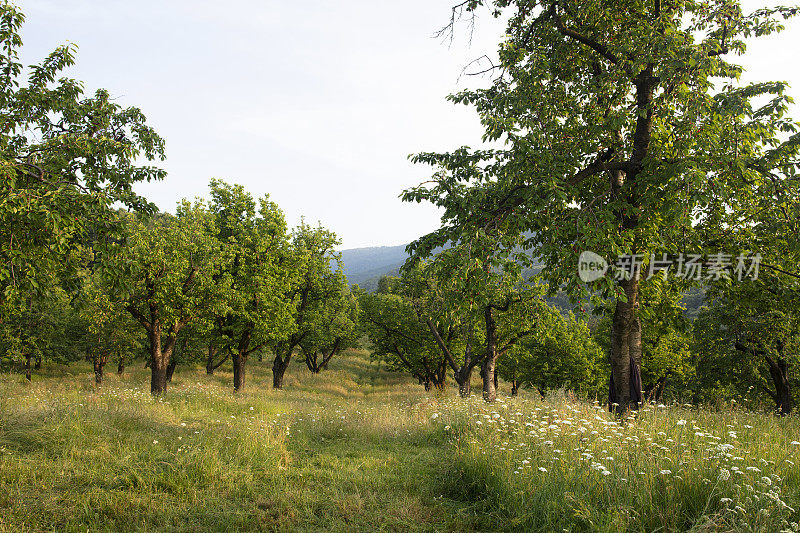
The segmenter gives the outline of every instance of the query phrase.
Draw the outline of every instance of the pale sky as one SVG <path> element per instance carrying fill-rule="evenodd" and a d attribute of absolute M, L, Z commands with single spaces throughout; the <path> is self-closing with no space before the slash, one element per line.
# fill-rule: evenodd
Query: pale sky
<path fill-rule="evenodd" d="M 169 172 L 166 180 L 137 188 L 163 210 L 172 211 L 180 198 L 207 197 L 208 180 L 215 177 L 242 184 L 257 197 L 267 193 L 283 209 L 291 226 L 304 217 L 310 223 L 320 222 L 340 236 L 344 248 L 403 244 L 438 227 L 438 213 L 430 206 L 400 202 L 401 191 L 428 178 L 430 168 L 409 163 L 407 155 L 421 151 L 444 151 L 464 145 L 478 146 L 482 131 L 474 110 L 446 102 L 445 95 L 489 80 L 459 76 L 468 62 L 484 54 L 494 55 L 505 26 L 483 10 L 469 44 L 466 24 L 459 27 L 453 44 L 431 36 L 448 21 L 453 0 L 341 0 L 337 1 L 287 0 L 25 0 L 17 2 L 28 18 L 23 30 L 23 62 L 36 63 L 55 47 L 68 41 L 78 44 L 77 63 L 66 74 L 84 82 L 88 93 L 103 86 L 124 106 L 139 106 L 166 142 L 167 160 L 158 164 Z M 786 80 L 794 86 L 789 93 L 798 97 L 800 82 L 797 55 L 800 50 L 800 25 L 792 20 L 784 33 L 754 43 L 741 62 L 750 71 L 747 80 Z M 746 10 L 760 6 L 760 2 L 744 2 Z"/>

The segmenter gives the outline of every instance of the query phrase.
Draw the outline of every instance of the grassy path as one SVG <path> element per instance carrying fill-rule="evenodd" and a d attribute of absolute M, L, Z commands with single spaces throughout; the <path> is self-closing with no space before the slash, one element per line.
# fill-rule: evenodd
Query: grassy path
<path fill-rule="evenodd" d="M 147 373 L 139 367 L 121 378 L 111 375 L 102 389 L 94 389 L 88 365 L 49 369 L 31 385 L 22 383 L 19 376 L 0 375 L 0 531 L 172 530 L 185 531 L 273 530 L 282 531 L 433 531 L 470 529 L 435 492 L 448 442 L 430 425 L 428 399 L 417 385 L 396 374 L 381 371 L 361 352 L 342 359 L 332 369 L 314 377 L 297 363 L 287 376 L 285 391 L 271 391 L 268 363 L 252 363 L 246 391 L 233 395 L 228 372 L 206 377 L 200 369 L 179 371 L 165 401 L 152 400 L 147 393 Z"/>

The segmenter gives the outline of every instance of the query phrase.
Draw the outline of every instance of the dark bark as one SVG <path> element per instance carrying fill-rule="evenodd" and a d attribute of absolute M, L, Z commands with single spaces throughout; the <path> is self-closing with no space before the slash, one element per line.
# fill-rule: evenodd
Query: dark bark
<path fill-rule="evenodd" d="M 316 350 L 305 352 L 305 361 L 307 366 L 311 372 L 316 374 L 325 369 L 332 358 L 338 351 L 342 342 L 342 338 L 336 338 L 334 343 L 326 353 L 325 348 L 321 350 Z M 320 354 L 322 358 L 320 362 L 319 358 Z"/>
<path fill-rule="evenodd" d="M 207 359 L 206 369 L 207 375 L 213 375 L 215 369 L 214 362 L 214 357 L 217 351 L 215 347 L 209 345 L 207 349 L 208 354 Z"/>
<path fill-rule="evenodd" d="M 517 371 L 516 362 L 511 366 L 510 371 L 511 393 L 512 396 L 517 396 L 519 388 L 519 382 L 517 378 Z"/>
<path fill-rule="evenodd" d="M 234 391 L 239 391 L 245 386 L 245 371 L 247 356 L 240 354 L 233 354 L 232 360 L 233 364 Z"/>
<path fill-rule="evenodd" d="M 459 366 L 456 362 L 450 349 L 448 343 L 454 333 L 451 329 L 448 341 L 445 341 L 430 317 L 426 317 L 424 320 L 429 330 L 432 334 L 445 358 L 444 363 L 449 364 L 453 372 L 454 379 L 459 386 L 459 392 L 460 396 L 465 398 L 470 396 L 471 392 L 471 378 L 473 369 L 480 361 L 473 361 L 472 356 L 471 330 L 466 333 L 467 340 L 465 349 L 464 362 Z"/>
<path fill-rule="evenodd" d="M 234 375 L 234 390 L 239 391 L 244 387 L 246 378 L 246 364 L 249 352 L 250 354 L 251 331 L 247 330 L 241 336 L 238 345 L 237 352 L 232 355 Z"/>
<path fill-rule="evenodd" d="M 151 394 L 155 396 L 165 394 L 167 389 L 166 368 L 167 367 L 160 362 L 151 365 Z"/>
<path fill-rule="evenodd" d="M 315 352 L 307 353 L 305 355 L 305 361 L 308 368 L 312 373 L 317 374 L 320 372 L 320 367 L 318 364 L 318 352 L 314 351 Z"/>
<path fill-rule="evenodd" d="M 471 394 L 472 390 L 471 383 L 472 373 L 474 367 L 479 361 L 473 361 L 472 352 L 472 327 L 470 324 L 466 334 L 466 342 L 464 360 L 463 364 L 459 368 L 454 371 L 454 378 L 459 387 L 459 395 L 463 398 L 468 398 Z"/>
<path fill-rule="evenodd" d="M 216 348 L 209 347 L 209 358 L 207 362 L 206 368 L 207 374 L 212 375 L 214 371 L 227 361 L 230 355 L 227 351 L 225 356 L 221 358 L 218 362 L 214 363 L 213 360 L 214 355 L 218 352 Z"/>
<path fill-rule="evenodd" d="M 609 395 L 609 407 L 620 417 L 630 408 L 641 402 L 641 379 L 640 374 L 642 347 L 641 342 L 641 323 L 638 316 L 639 272 L 633 269 L 630 279 L 620 281 L 619 286 L 624 291 L 627 301 L 617 301 L 612 322 L 611 357 L 612 377 Z M 636 107 L 637 119 L 632 138 L 633 150 L 624 170 L 620 169 L 611 172 L 611 186 L 612 200 L 624 202 L 625 206 L 615 213 L 621 231 L 632 230 L 639 226 L 639 209 L 642 203 L 637 190 L 637 177 L 649 152 L 653 125 L 653 96 L 659 80 L 654 74 L 653 65 L 649 64 L 632 79 L 636 92 Z"/>
<path fill-rule="evenodd" d="M 471 395 L 472 389 L 471 385 L 471 381 L 473 366 L 464 367 L 465 373 L 461 375 L 457 372 L 455 375 L 455 379 L 459 386 L 459 395 L 463 398 L 467 398 Z"/>
<path fill-rule="evenodd" d="M 125 356 L 122 354 L 120 354 L 117 370 L 117 374 L 120 375 L 124 374 L 125 368 Z"/>
<path fill-rule="evenodd" d="M 492 306 L 486 306 L 484 310 L 484 315 L 486 331 L 486 355 L 481 367 L 481 375 L 483 383 L 483 397 L 486 402 L 492 402 L 496 400 L 497 393 L 496 380 L 496 362 L 498 354 L 497 348 L 496 327 Z"/>
<path fill-rule="evenodd" d="M 282 390 L 285 372 L 289 365 L 291 358 L 291 351 L 284 356 L 283 358 L 280 353 L 276 353 L 272 368 L 273 376 L 273 388 Z"/>
<path fill-rule="evenodd" d="M 106 357 L 96 355 L 93 359 L 93 366 L 95 378 L 95 382 L 97 385 L 101 385 L 103 380 L 104 374 L 104 369 L 106 361 Z"/>
<path fill-rule="evenodd" d="M 168 367 L 171 361 L 176 339 L 173 335 L 168 335 L 162 347 L 162 337 L 160 324 L 156 323 L 149 333 L 150 347 L 151 355 L 150 359 L 151 373 L 151 394 L 157 396 L 166 393 L 168 380 L 167 375 Z"/>
<path fill-rule="evenodd" d="M 640 374 L 642 349 L 641 342 L 641 324 L 638 315 L 638 306 L 639 286 L 638 273 L 630 279 L 619 282 L 625 293 L 627 301 L 617 300 L 612 323 L 611 348 L 610 360 L 612 369 L 612 375 L 609 394 L 609 408 L 621 417 L 633 404 L 634 408 L 641 400 L 641 381 Z"/>
<path fill-rule="evenodd" d="M 177 360 L 173 357 L 167 366 L 166 375 L 166 380 L 168 383 L 172 383 L 172 379 L 177 365 Z"/>
<path fill-rule="evenodd" d="M 432 366 L 430 361 L 426 358 L 422 358 L 422 367 L 424 372 L 425 386 L 427 391 L 434 387 L 438 390 L 442 391 L 446 388 L 447 368 L 447 363 L 443 360 L 439 360 L 436 366 Z"/>
<path fill-rule="evenodd" d="M 26 359 L 26 366 L 25 364 L 26 372 L 26 378 L 29 383 L 32 379 L 31 369 L 32 367 L 31 362 L 33 358 L 32 356 L 27 356 Z"/>
<path fill-rule="evenodd" d="M 440 359 L 434 373 L 434 385 L 438 391 L 443 391 L 446 389 L 447 383 L 447 362 Z"/>
<path fill-rule="evenodd" d="M 178 334 L 189 323 L 189 316 L 185 316 L 172 324 L 164 333 L 162 329 L 162 319 L 159 307 L 154 300 L 150 299 L 155 292 L 155 283 L 152 279 L 147 278 L 145 282 L 149 295 L 147 301 L 146 310 L 141 309 L 132 303 L 128 304 L 127 309 L 132 315 L 145 329 L 148 333 L 149 351 L 149 364 L 151 368 L 151 394 L 155 396 L 164 394 L 167 389 L 167 368 L 170 364 Z M 183 284 L 182 291 L 186 292 L 192 284 L 199 268 L 193 265 Z"/>
<path fill-rule="evenodd" d="M 770 373 L 775 389 L 774 399 L 776 404 L 776 411 L 779 415 L 784 416 L 790 414 L 793 408 L 793 401 L 788 376 L 788 365 L 783 357 L 775 358 L 765 354 L 765 358 L 768 364 Z"/>
<path fill-rule="evenodd" d="M 790 414 L 793 409 L 793 400 L 790 385 L 788 378 L 788 365 L 783 356 L 783 343 L 779 342 L 777 348 L 779 356 L 775 358 L 768 354 L 765 350 L 747 346 L 737 341 L 733 346 L 738 350 L 751 354 L 755 358 L 764 357 L 767 363 L 771 379 L 775 390 L 774 392 L 765 387 L 766 392 L 770 395 L 775 402 L 776 406 L 776 411 L 779 415 L 784 416 Z"/>

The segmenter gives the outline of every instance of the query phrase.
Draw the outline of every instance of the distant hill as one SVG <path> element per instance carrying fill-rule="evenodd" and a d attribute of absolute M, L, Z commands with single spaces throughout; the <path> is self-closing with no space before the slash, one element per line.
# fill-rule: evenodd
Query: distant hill
<path fill-rule="evenodd" d="M 342 250 L 342 258 L 344 265 L 344 272 L 350 284 L 357 284 L 362 288 L 368 291 L 374 291 L 377 287 L 378 281 L 382 275 L 396 275 L 408 256 L 405 251 L 406 245 L 357 248 Z"/>

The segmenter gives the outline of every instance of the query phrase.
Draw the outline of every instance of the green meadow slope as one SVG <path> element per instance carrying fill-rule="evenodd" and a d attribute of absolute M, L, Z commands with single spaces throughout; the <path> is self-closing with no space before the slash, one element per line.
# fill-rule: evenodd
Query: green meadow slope
<path fill-rule="evenodd" d="M 651 407 L 621 426 L 597 406 L 557 393 L 544 402 L 532 395 L 486 405 L 477 397 L 465 402 L 452 392 L 429 394 L 407 377 L 380 369 L 364 351 L 352 351 L 331 363 L 331 369 L 315 377 L 298 363 L 291 366 L 283 391 L 272 391 L 269 364 L 252 362 L 246 390 L 234 395 L 229 372 L 208 376 L 200 369 L 179 369 L 165 398 L 153 400 L 148 391 L 147 372 L 139 367 L 120 377 L 113 375 L 97 390 L 89 366 L 49 367 L 28 386 L 18 375 L 0 375 L 0 531 L 479 531 L 648 531 L 659 530 L 736 531 L 777 531 L 796 527 L 800 497 L 798 421 L 731 409 L 707 411 L 677 407 Z"/>

